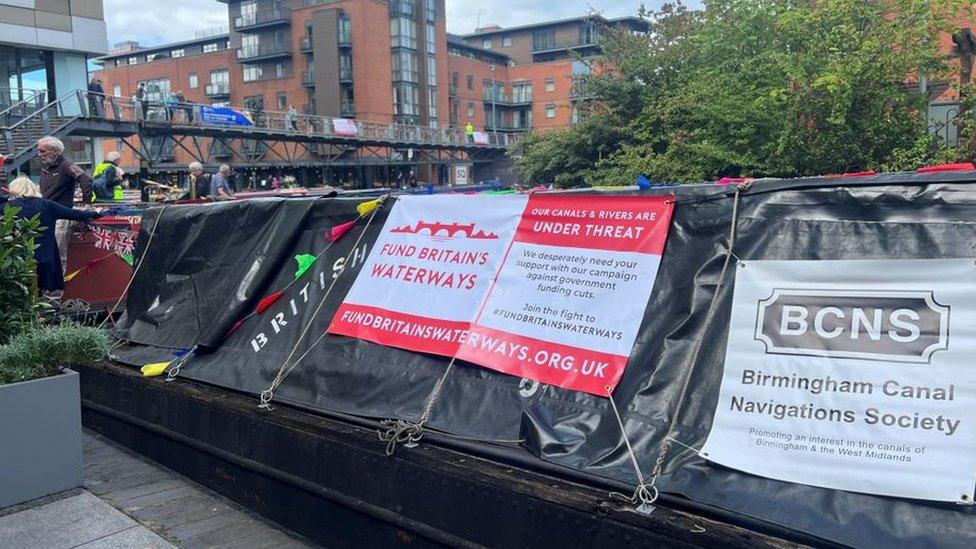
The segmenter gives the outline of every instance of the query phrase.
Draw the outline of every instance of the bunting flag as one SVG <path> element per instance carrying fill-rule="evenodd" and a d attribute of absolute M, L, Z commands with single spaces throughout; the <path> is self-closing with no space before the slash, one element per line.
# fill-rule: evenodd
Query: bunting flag
<path fill-rule="evenodd" d="M 69 282 L 82 272 L 86 272 L 96 265 L 104 261 L 116 254 L 111 254 L 98 258 L 88 261 L 83 267 L 65 275 L 64 276 L 64 281 Z"/>
<path fill-rule="evenodd" d="M 368 214 L 377 208 L 383 201 L 384 197 L 380 198 L 361 203 L 357 206 L 357 210 L 360 216 L 364 216 Z"/>
<path fill-rule="evenodd" d="M 152 377 L 162 375 L 170 364 L 170 362 L 160 362 L 143 365 L 141 368 L 141 371 L 144 377 Z"/>
<path fill-rule="evenodd" d="M 298 267 L 295 273 L 295 279 L 297 279 L 304 275 L 315 262 L 317 258 L 313 255 L 309 254 L 299 254 L 294 257 L 298 264 Z"/>
<path fill-rule="evenodd" d="M 356 221 L 354 220 L 332 227 L 328 240 L 332 242 L 336 242 L 356 225 Z"/>
<path fill-rule="evenodd" d="M 134 265 L 134 258 L 132 254 L 122 254 L 124 255 L 120 255 L 121 259 L 130 266 L 130 267 Z"/>
<path fill-rule="evenodd" d="M 246 317 L 238 320 L 232 325 L 224 337 L 225 340 L 244 324 L 248 317 Z"/>
<path fill-rule="evenodd" d="M 255 310 L 256 314 L 261 314 L 272 305 L 281 297 L 284 295 L 284 291 L 278 291 L 267 296 L 261 299 L 258 304 Z"/>
<path fill-rule="evenodd" d="M 636 184 L 639 189 L 644 190 L 650 189 L 653 186 L 649 179 L 642 174 L 639 174 L 637 177 Z"/>

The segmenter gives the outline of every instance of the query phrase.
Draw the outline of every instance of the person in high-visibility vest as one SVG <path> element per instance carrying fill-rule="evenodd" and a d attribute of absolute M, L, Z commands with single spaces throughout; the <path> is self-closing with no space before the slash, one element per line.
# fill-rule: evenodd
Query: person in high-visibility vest
<path fill-rule="evenodd" d="M 473 143 L 474 141 L 474 134 L 475 130 L 474 126 L 470 121 L 466 126 L 466 131 L 467 139 L 469 143 Z"/>
<path fill-rule="evenodd" d="M 120 153 L 116 151 L 112 151 L 105 155 L 104 161 L 97 165 L 93 172 L 93 179 L 92 184 L 95 201 L 122 200 L 122 182 L 120 174 L 120 170 L 117 165 L 120 159 Z"/>

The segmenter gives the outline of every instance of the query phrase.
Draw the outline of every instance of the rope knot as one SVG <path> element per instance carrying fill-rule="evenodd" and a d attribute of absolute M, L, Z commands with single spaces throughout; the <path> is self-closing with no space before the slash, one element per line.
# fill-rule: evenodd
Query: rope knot
<path fill-rule="evenodd" d="M 415 423 L 400 419 L 394 420 L 383 420 L 381 423 L 381 428 L 378 432 L 379 440 L 387 443 L 386 452 L 387 456 L 392 456 L 395 451 L 398 444 L 402 444 L 408 448 L 414 447 L 422 439 L 424 432 L 424 428 L 422 423 Z"/>
<path fill-rule="evenodd" d="M 272 412 L 274 408 L 271 404 L 274 394 L 272 389 L 267 389 L 262 391 L 260 395 L 260 403 L 258 407 L 260 409 L 264 409 Z"/>

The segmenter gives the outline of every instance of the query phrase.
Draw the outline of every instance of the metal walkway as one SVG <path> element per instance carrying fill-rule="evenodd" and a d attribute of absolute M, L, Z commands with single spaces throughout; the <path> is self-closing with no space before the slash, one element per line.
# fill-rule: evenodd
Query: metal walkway
<path fill-rule="evenodd" d="M 207 165 L 221 158 L 234 158 L 248 165 L 274 164 L 277 156 L 279 162 L 324 166 L 332 165 L 344 158 L 360 163 L 371 158 L 384 162 L 395 159 L 432 163 L 451 162 L 487 162 L 499 159 L 517 137 L 506 134 L 479 134 L 479 143 L 471 142 L 463 130 L 391 124 L 306 115 L 289 118 L 288 113 L 264 111 L 254 116 L 253 125 L 237 125 L 204 121 L 203 111 L 211 106 L 188 103 L 170 107 L 157 102 L 137 102 L 127 98 L 77 91 L 40 107 L 29 108 L 26 100 L 0 112 L 0 153 L 8 157 L 4 170 L 11 174 L 35 156 L 36 140 L 44 135 L 118 138 L 151 167 L 162 166 L 177 148 L 184 151 L 192 158 Z"/>

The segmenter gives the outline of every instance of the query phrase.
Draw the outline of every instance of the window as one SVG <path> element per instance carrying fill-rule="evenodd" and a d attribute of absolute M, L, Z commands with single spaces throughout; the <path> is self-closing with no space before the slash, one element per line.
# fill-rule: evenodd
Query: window
<path fill-rule="evenodd" d="M 218 51 L 218 43 L 209 43 L 203 45 L 203 52 L 205 53 Z"/>
<path fill-rule="evenodd" d="M 554 104 L 547 104 L 545 107 L 545 117 L 548 118 L 555 118 L 556 114 L 556 105 Z"/>
<path fill-rule="evenodd" d="M 416 15 L 416 5 L 415 0 L 390 0 L 390 14 L 396 16 L 405 16 L 413 19 Z"/>
<path fill-rule="evenodd" d="M 338 42 L 341 44 L 351 44 L 351 21 L 348 15 L 343 13 L 339 15 L 338 22 Z M 311 36 L 310 27 L 307 35 Z"/>
<path fill-rule="evenodd" d="M 122 66 L 123 64 L 123 60 L 121 59 L 117 59 L 114 61 L 114 65 L 117 67 Z"/>
<path fill-rule="evenodd" d="M 275 78 L 281 78 L 287 76 L 287 70 L 285 62 L 279 62 L 275 64 Z"/>
<path fill-rule="evenodd" d="M 594 44 L 596 41 L 597 35 L 595 26 L 591 23 L 582 23 L 579 28 L 579 44 Z"/>
<path fill-rule="evenodd" d="M 262 72 L 263 72 L 261 67 L 254 67 L 253 66 L 244 68 L 243 73 L 243 82 L 251 82 L 259 80 L 262 78 Z"/>
<path fill-rule="evenodd" d="M 147 54 L 146 59 L 147 63 L 155 60 L 156 58 L 161 56 L 161 54 L 159 53 L 154 53 L 150 54 Z"/>
<path fill-rule="evenodd" d="M 189 89 L 198 89 L 198 76 L 196 72 L 192 72 L 188 74 Z"/>
<path fill-rule="evenodd" d="M 537 51 L 551 49 L 555 48 L 555 34 L 553 30 L 541 30 L 533 32 L 533 51 Z"/>
<path fill-rule="evenodd" d="M 288 108 L 287 103 L 287 94 L 284 92 L 278 92 L 276 95 L 277 109 L 282 112 Z"/>
<path fill-rule="evenodd" d="M 426 8 L 426 21 L 433 23 L 436 19 L 436 7 L 435 0 L 426 0 L 425 4 Z"/>
<path fill-rule="evenodd" d="M 225 84 L 229 83 L 229 71 L 226 69 L 219 70 L 210 71 L 210 84 Z"/>
<path fill-rule="evenodd" d="M 343 52 L 339 58 L 339 72 L 340 80 L 352 80 L 353 76 L 352 55 L 347 52 Z"/>
<path fill-rule="evenodd" d="M 180 58 L 185 56 L 185 49 L 181 48 L 179 49 L 175 49 L 171 51 L 171 57 L 174 58 Z"/>
<path fill-rule="evenodd" d="M 168 78 L 161 78 L 159 79 L 147 80 L 139 82 L 140 83 L 145 84 L 146 94 L 146 99 L 149 101 L 163 101 L 169 94 L 171 90 L 170 81 Z"/>
<path fill-rule="evenodd" d="M 491 39 L 485 38 L 482 43 L 482 48 L 488 50 L 492 49 L 492 43 Z"/>
<path fill-rule="evenodd" d="M 113 87 L 113 95 L 119 98 L 122 94 L 122 88 L 120 84 L 115 84 Z"/>
<path fill-rule="evenodd" d="M 512 38 L 509 36 L 505 36 L 502 40 L 502 47 L 511 47 L 512 43 Z"/>
<path fill-rule="evenodd" d="M 427 23 L 426 28 L 426 32 L 427 54 L 434 54 L 436 50 L 436 34 L 434 25 L 431 23 Z"/>
<path fill-rule="evenodd" d="M 437 73 L 436 58 L 432 55 L 428 56 L 427 66 L 428 86 L 437 86 Z"/>
<path fill-rule="evenodd" d="M 544 82 L 544 88 L 546 92 L 550 92 L 550 93 L 555 91 L 555 79 L 553 78 L 547 78 Z"/>
<path fill-rule="evenodd" d="M 417 54 L 414 52 L 401 50 L 393 54 L 393 81 L 417 82 Z"/>
<path fill-rule="evenodd" d="M 256 0 L 246 0 L 240 3 L 240 8 L 241 16 L 237 26 L 246 26 L 255 24 L 257 13 L 257 4 Z"/>
<path fill-rule="evenodd" d="M 475 115 L 475 104 L 472 102 L 468 102 L 467 107 L 467 115 L 468 119 L 473 119 Z"/>
<path fill-rule="evenodd" d="M 411 19 L 404 17 L 399 17 L 390 19 L 391 33 L 391 48 L 402 47 L 416 49 L 417 45 L 416 28 L 415 24 Z"/>
<path fill-rule="evenodd" d="M 586 63 L 582 61 L 578 60 L 573 60 L 571 64 L 572 73 L 573 75 L 590 74 L 592 71 L 590 66 Z"/>
<path fill-rule="evenodd" d="M 241 37 L 241 55 L 244 57 L 254 57 L 258 55 L 259 47 L 259 39 L 258 35 L 246 34 Z"/>
<path fill-rule="evenodd" d="M 429 89 L 428 93 L 429 103 L 428 101 L 429 111 L 429 117 L 433 124 L 438 117 L 438 110 L 436 90 L 434 89 Z"/>
<path fill-rule="evenodd" d="M 518 83 L 512 85 L 512 101 L 516 103 L 528 103 L 532 102 L 532 83 Z"/>
<path fill-rule="evenodd" d="M 127 61 L 129 65 L 134 65 L 138 63 L 138 57 L 129 57 Z"/>
<path fill-rule="evenodd" d="M 394 96 L 394 114 L 402 118 L 398 121 L 411 123 L 416 121 L 416 117 L 419 113 L 418 89 L 416 84 L 404 83 L 396 83 L 393 88 Z"/>
<path fill-rule="evenodd" d="M 472 75 L 468 75 L 467 78 L 467 90 L 473 90 L 474 82 L 474 76 Z"/>

